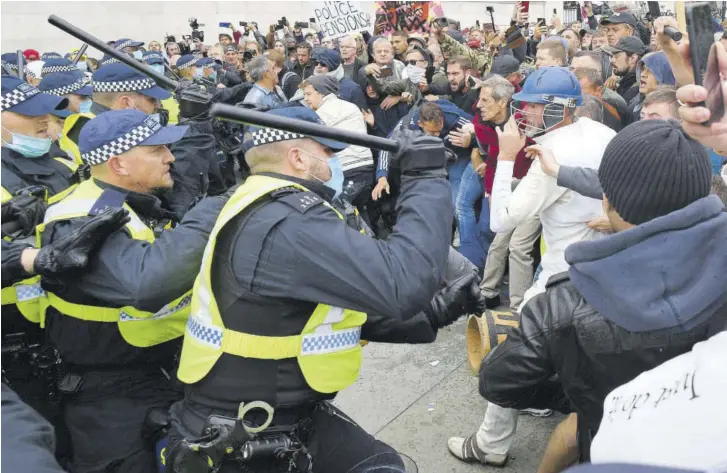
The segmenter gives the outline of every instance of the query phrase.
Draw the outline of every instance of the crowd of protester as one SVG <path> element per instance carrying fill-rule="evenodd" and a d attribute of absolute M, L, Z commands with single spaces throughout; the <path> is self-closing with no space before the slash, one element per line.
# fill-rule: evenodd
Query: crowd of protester
<path fill-rule="evenodd" d="M 302 106 L 315 111 L 326 126 L 387 138 L 403 127 L 442 139 L 449 154 L 448 174 L 453 208 L 452 245 L 478 269 L 488 309 L 505 307 L 520 318 L 520 328 L 510 331 L 508 340 L 482 363 L 480 391 L 490 403 L 478 433 L 448 439 L 449 452 L 461 460 L 499 466 L 506 464 L 517 426 L 518 408 L 543 416 L 556 409 L 571 414 L 554 432 L 538 471 L 555 473 L 579 461 L 638 463 L 701 471 L 727 466 L 723 443 L 727 422 L 720 402 L 725 396 L 724 370 L 727 318 L 727 214 L 723 213 L 727 196 L 727 126 L 723 121 L 705 127 L 706 109 L 686 105 L 700 103 L 707 95 L 693 82 L 686 39 L 679 44 L 662 32 L 665 26 L 679 27 L 672 16 L 646 22 L 624 7 L 598 19 L 588 6 L 584 20 L 564 25 L 556 15 L 545 23 L 534 22 L 518 1 L 508 27 L 494 27 L 486 22 L 463 28 L 455 21 L 431 21 L 427 33 L 373 35 L 367 32 L 330 39 L 311 22 L 310 28 L 271 25 L 266 32 L 252 22 L 243 30 L 222 28 L 214 45 L 197 40 L 132 42 L 120 49 L 169 77 L 205 81 L 221 88 L 251 84 L 240 105 L 261 110 Z M 344 179 L 342 198 L 354 205 L 379 238 L 385 238 L 394 226 L 400 178 L 388 152 L 352 145 L 339 153 Z M 56 90 L 51 68 L 75 56 L 25 50 L 27 80 L 42 91 Z M 716 24 L 716 51 L 723 80 L 727 75 L 727 34 Z M 69 111 L 84 112 L 91 105 L 86 96 L 70 93 Z M 77 68 L 90 73 L 112 60 L 82 57 Z M 62 118 L 52 117 L 48 134 L 61 137 Z M 11 70 L 16 58 L 3 54 L 3 65 Z M 543 90 L 559 100 L 542 102 Z M 174 106 L 170 105 L 170 121 L 177 122 Z"/>

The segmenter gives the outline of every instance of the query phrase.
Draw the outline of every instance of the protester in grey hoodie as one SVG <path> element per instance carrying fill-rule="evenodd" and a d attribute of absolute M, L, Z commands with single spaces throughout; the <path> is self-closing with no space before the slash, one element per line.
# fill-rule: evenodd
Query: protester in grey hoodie
<path fill-rule="evenodd" d="M 678 121 L 646 120 L 628 126 L 612 139 L 605 151 L 599 170 L 605 213 L 617 233 L 598 240 L 574 243 L 564 253 L 570 271 L 551 277 L 545 293 L 533 298 L 522 309 L 520 327 L 509 331 L 507 340 L 481 362 L 480 393 L 490 402 L 508 408 L 558 408 L 566 397 L 578 416 L 578 436 L 581 460 L 588 461 L 590 441 L 598 430 L 603 414 L 603 404 L 607 393 L 645 371 L 690 350 L 694 344 L 724 330 L 727 319 L 727 285 L 724 278 L 727 265 L 727 215 L 720 199 L 710 194 L 711 166 L 705 147 L 685 136 Z M 559 381 L 551 381 L 556 373 Z"/>
<path fill-rule="evenodd" d="M 644 97 L 654 90 L 660 85 L 676 85 L 676 81 L 669 63 L 663 51 L 646 54 L 639 63 L 636 70 L 636 76 L 639 83 L 639 94 L 634 97 L 629 103 L 629 107 L 632 111 L 632 118 L 634 122 L 640 120 L 640 114 Z"/>

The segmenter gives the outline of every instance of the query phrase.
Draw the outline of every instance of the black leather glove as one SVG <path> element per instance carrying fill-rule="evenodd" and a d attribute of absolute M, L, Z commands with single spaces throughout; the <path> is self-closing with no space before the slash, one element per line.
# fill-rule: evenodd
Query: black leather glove
<path fill-rule="evenodd" d="M 46 202 L 41 198 L 34 195 L 20 195 L 7 202 L 2 204 L 2 213 L 3 233 L 11 234 L 19 230 L 21 231 L 20 237 L 26 237 L 34 234 L 35 228 L 38 224 L 42 223 L 47 206 Z"/>
<path fill-rule="evenodd" d="M 444 143 L 440 138 L 424 135 L 418 131 L 406 129 L 402 129 L 393 134 L 390 138 L 400 143 L 399 151 L 393 155 L 392 164 L 399 167 L 403 175 L 415 176 L 430 175 L 446 175 L 445 167 L 447 156 L 445 150 Z"/>
<path fill-rule="evenodd" d="M 108 209 L 101 214 L 90 219 L 77 229 L 54 242 L 50 245 L 42 247 L 39 251 L 34 262 L 34 272 L 48 278 L 53 278 L 62 274 L 85 268 L 93 251 L 97 249 L 105 240 L 111 234 L 122 228 L 130 219 L 126 209 Z"/>
<path fill-rule="evenodd" d="M 438 328 L 448 326 L 462 316 L 472 313 L 479 315 L 484 311 L 484 298 L 481 296 L 479 286 L 477 282 L 477 273 L 468 272 L 451 282 L 448 286 L 437 293 L 432 300 L 429 308 L 425 311 L 433 327 Z"/>

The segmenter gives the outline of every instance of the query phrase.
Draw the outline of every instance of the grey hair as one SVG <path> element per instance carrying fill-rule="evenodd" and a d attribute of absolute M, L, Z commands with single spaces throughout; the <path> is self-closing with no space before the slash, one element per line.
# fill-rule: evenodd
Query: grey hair
<path fill-rule="evenodd" d="M 265 73 L 269 70 L 270 66 L 270 61 L 267 57 L 263 56 L 259 56 L 252 59 L 248 64 L 248 72 L 252 81 L 255 82 L 261 81 L 263 78 Z"/>
<path fill-rule="evenodd" d="M 585 117 L 598 122 L 603 123 L 603 105 L 597 98 L 584 94 L 582 98 L 582 105 L 576 109 L 576 117 Z"/>
<path fill-rule="evenodd" d="M 374 41 L 372 45 L 372 51 L 376 48 L 377 44 L 386 42 L 393 50 L 393 47 L 390 41 L 386 38 L 383 38 L 383 37 Z"/>
<path fill-rule="evenodd" d="M 655 103 L 664 103 L 670 105 L 672 114 L 674 118 L 678 118 L 678 114 L 679 104 L 676 95 L 676 87 L 668 85 L 660 85 L 655 89 L 644 97 L 642 104 L 642 108 Z"/>
<path fill-rule="evenodd" d="M 494 100 L 499 101 L 504 100 L 510 101 L 515 91 L 514 87 L 508 80 L 503 77 L 498 75 L 495 75 L 482 82 L 481 88 L 487 88 L 491 89 L 491 93 Z"/>

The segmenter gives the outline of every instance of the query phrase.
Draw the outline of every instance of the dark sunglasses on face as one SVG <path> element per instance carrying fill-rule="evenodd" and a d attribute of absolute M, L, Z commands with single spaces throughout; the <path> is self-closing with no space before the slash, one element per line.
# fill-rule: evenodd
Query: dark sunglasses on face
<path fill-rule="evenodd" d="M 426 62 L 424 61 L 413 60 L 404 61 L 406 62 L 404 63 L 408 65 L 413 65 L 413 66 L 417 65 L 418 62 Z"/>

